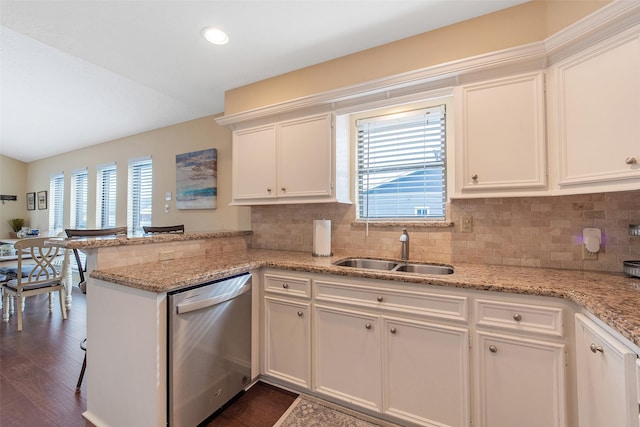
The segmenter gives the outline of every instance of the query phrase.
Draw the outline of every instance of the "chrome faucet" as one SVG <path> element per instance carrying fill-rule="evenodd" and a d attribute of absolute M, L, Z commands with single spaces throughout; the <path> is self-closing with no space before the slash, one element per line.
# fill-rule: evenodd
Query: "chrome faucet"
<path fill-rule="evenodd" d="M 400 237 L 401 247 L 401 259 L 404 263 L 405 262 L 409 259 L 409 236 L 406 229 L 403 229 L 402 233 Z"/>

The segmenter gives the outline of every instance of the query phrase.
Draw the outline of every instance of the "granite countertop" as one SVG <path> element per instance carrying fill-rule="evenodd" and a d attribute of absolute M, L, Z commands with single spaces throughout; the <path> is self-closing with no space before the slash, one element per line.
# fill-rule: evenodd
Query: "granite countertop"
<path fill-rule="evenodd" d="M 576 303 L 595 315 L 634 343 L 640 345 L 640 279 L 628 277 L 622 274 L 553 269 L 465 264 L 455 265 L 455 273 L 450 275 L 423 275 L 358 269 L 333 266 L 334 262 L 347 256 L 337 254 L 332 257 L 315 257 L 308 253 L 270 250 L 249 250 L 218 255 L 178 259 L 93 271 L 90 277 L 155 293 L 161 293 L 262 267 L 266 267 L 316 273 L 327 273 L 351 277 L 390 280 L 430 285 L 562 298 Z"/>
<path fill-rule="evenodd" d="M 89 249 L 119 246 L 141 245 L 145 244 L 162 243 L 176 241 L 185 241 L 207 239 L 233 237 L 251 235 L 253 231 L 217 231 L 213 232 L 166 233 L 162 234 L 137 235 L 139 236 L 129 235 L 106 236 L 96 237 L 77 237 L 64 239 L 54 238 L 45 242 L 45 246 L 61 247 L 67 249 Z"/>

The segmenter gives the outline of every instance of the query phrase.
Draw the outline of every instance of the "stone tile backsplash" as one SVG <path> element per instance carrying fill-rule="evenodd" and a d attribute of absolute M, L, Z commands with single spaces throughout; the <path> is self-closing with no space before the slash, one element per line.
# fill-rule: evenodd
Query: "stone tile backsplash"
<path fill-rule="evenodd" d="M 628 234 L 628 224 L 640 224 L 640 190 L 634 191 L 563 196 L 511 198 L 459 199 L 450 201 L 449 216 L 452 222 L 449 226 L 409 225 L 411 260 L 451 264 L 466 263 L 523 266 L 618 272 L 622 272 L 622 260 L 640 259 L 640 238 Z M 252 235 L 250 246 L 257 249 L 273 249 L 312 252 L 312 220 L 325 218 L 332 220 L 332 249 L 334 253 L 398 258 L 400 253 L 399 235 L 404 227 L 398 223 L 384 226 L 355 223 L 355 205 L 332 204 L 252 206 Z M 602 248 L 597 260 L 582 260 L 581 231 L 586 227 L 601 228 L 603 236 Z M 473 223 L 471 232 L 462 232 L 460 224 L 463 216 L 471 216 Z"/>

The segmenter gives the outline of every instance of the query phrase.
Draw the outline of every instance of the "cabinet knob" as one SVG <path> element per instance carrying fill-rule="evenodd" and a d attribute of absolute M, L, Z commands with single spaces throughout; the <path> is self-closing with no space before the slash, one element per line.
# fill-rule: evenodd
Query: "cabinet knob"
<path fill-rule="evenodd" d="M 473 174 L 471 177 L 473 181 L 477 181 L 479 177 L 478 174 Z"/>
<path fill-rule="evenodd" d="M 301 317 L 303 316 L 303 312 L 302 311 L 298 311 L 297 314 L 300 318 Z"/>
<path fill-rule="evenodd" d="M 593 342 L 590 346 L 590 349 L 594 354 L 598 352 L 603 353 L 603 347 L 599 346 L 594 343 Z"/>
<path fill-rule="evenodd" d="M 636 164 L 638 163 L 638 161 L 636 157 L 629 157 L 625 159 L 625 163 L 629 165 Z"/>
<path fill-rule="evenodd" d="M 286 187 L 281 187 L 281 191 L 284 192 L 286 192 Z"/>
<path fill-rule="evenodd" d="M 272 189 L 270 188 L 265 189 L 267 190 L 267 192 L 271 193 Z"/>
<path fill-rule="evenodd" d="M 393 328 L 390 328 L 390 332 L 391 334 L 395 334 L 397 331 L 395 327 L 391 327 Z"/>
<path fill-rule="evenodd" d="M 518 313 L 514 313 L 516 314 L 513 314 L 513 319 L 518 322 L 522 320 L 522 316 Z"/>
<path fill-rule="evenodd" d="M 283 283 L 282 286 L 284 289 L 288 289 L 289 285 L 287 283 Z"/>
<path fill-rule="evenodd" d="M 370 323 L 366 323 L 365 326 L 366 329 L 371 329 L 372 325 Z"/>
<path fill-rule="evenodd" d="M 382 302 L 383 301 L 383 297 L 382 296 L 378 296 L 377 299 L 378 302 Z"/>
<path fill-rule="evenodd" d="M 498 351 L 496 346 L 494 345 L 490 345 L 489 347 L 489 351 L 493 353 L 497 353 L 497 351 Z"/>

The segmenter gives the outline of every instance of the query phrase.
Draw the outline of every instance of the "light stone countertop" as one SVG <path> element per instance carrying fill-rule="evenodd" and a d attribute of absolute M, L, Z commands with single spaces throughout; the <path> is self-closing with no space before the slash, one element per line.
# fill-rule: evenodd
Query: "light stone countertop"
<path fill-rule="evenodd" d="M 595 315 L 631 341 L 640 347 L 640 278 L 633 278 L 620 274 L 569 270 L 464 264 L 455 265 L 455 273 L 448 275 L 424 275 L 379 271 L 335 266 L 331 263 L 348 256 L 339 254 L 332 257 L 315 257 L 308 253 L 270 250 L 247 250 L 221 255 L 186 258 L 93 271 L 90 277 L 155 293 L 162 293 L 207 281 L 264 267 L 315 273 L 325 273 L 360 278 L 380 279 L 439 286 L 562 298 L 576 303 Z"/>

